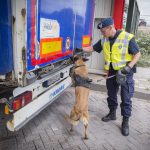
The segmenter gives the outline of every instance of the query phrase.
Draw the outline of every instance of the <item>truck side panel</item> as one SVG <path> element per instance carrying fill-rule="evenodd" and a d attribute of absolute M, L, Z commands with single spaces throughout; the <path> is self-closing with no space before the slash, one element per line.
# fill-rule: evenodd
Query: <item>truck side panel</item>
<path fill-rule="evenodd" d="M 65 0 L 52 1 L 46 0 L 37 0 L 39 1 L 31 0 L 27 0 L 27 71 L 34 70 L 37 68 L 43 67 L 50 64 L 60 61 L 72 56 L 72 51 L 76 48 L 82 48 L 83 44 L 88 45 L 90 44 L 90 40 L 92 32 L 92 24 L 93 16 L 94 8 L 93 10 L 94 4 L 94 0 L 82 0 L 78 1 L 72 0 L 67 1 Z"/>
<path fill-rule="evenodd" d="M 0 3 L 0 75 L 3 75 L 7 73 L 12 71 L 13 69 L 13 57 L 12 40 L 12 19 L 11 4 L 11 0 L 1 0 Z"/>

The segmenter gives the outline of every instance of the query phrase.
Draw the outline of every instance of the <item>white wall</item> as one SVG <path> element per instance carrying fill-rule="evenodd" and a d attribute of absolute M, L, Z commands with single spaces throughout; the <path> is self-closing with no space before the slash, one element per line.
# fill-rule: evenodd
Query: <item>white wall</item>
<path fill-rule="evenodd" d="M 97 24 L 99 23 L 102 18 L 106 18 L 112 16 L 113 14 L 112 15 L 113 8 L 113 4 L 114 0 L 95 0 L 95 10 L 94 17 L 93 34 L 93 38 L 92 42 L 93 44 L 95 43 L 102 37 L 100 32 L 97 28 Z M 103 72 L 104 61 L 103 52 L 99 53 L 95 52 L 94 51 L 90 57 L 89 61 L 87 63 L 88 69 L 89 67 L 89 72 L 95 73 L 99 73 Z"/>

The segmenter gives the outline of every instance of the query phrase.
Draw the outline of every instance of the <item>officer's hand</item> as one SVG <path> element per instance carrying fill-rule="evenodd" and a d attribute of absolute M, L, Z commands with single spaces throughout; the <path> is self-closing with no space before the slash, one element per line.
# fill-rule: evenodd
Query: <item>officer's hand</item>
<path fill-rule="evenodd" d="M 83 53 L 83 49 L 81 48 L 76 48 L 75 51 L 75 53 Z"/>
<path fill-rule="evenodd" d="M 126 82 L 126 74 L 124 74 L 120 71 L 122 70 L 119 70 L 116 75 L 116 82 L 120 85 L 124 85 Z"/>
<path fill-rule="evenodd" d="M 128 66 L 126 66 L 121 69 L 121 73 L 125 74 L 126 75 L 130 73 L 131 69 L 131 67 L 127 65 Z"/>
<path fill-rule="evenodd" d="M 85 47 L 81 48 L 84 50 L 82 51 L 88 52 L 92 52 L 93 51 L 93 47 L 91 46 L 87 46 L 89 47 Z"/>

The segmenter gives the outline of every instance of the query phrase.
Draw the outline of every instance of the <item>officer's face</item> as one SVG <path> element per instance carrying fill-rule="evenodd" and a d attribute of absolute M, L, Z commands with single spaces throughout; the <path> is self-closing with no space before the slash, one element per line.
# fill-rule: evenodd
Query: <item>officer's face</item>
<path fill-rule="evenodd" d="M 108 37 L 106 38 L 110 37 L 110 35 L 111 27 L 109 26 L 101 29 L 100 30 L 103 36 Z"/>

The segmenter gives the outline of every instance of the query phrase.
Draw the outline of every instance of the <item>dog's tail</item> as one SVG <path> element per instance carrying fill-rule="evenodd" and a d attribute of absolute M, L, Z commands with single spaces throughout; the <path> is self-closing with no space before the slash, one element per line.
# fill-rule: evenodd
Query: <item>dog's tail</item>
<path fill-rule="evenodd" d="M 79 120 L 75 120 L 71 119 L 69 115 L 65 115 L 64 117 L 66 121 L 67 120 L 70 124 L 75 125 L 77 125 L 79 122 Z"/>

